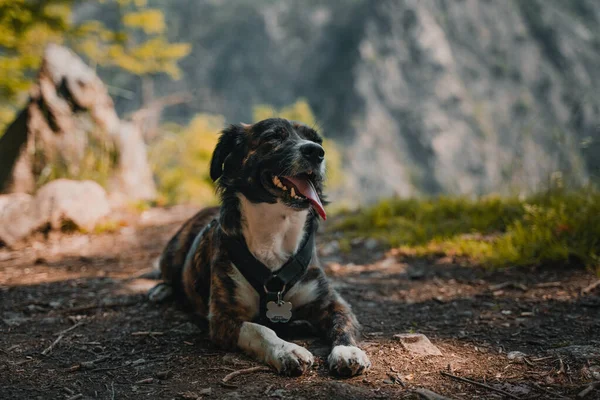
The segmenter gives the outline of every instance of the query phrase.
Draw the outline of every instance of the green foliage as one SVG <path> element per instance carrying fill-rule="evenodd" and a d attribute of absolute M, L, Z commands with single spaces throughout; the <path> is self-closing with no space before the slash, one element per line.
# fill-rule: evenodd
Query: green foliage
<path fill-rule="evenodd" d="M 211 157 L 218 139 L 218 131 L 224 127 L 224 117 L 202 114 L 196 116 L 186 128 L 173 124 L 165 126 L 165 130 L 170 132 L 151 144 L 149 150 L 149 157 L 156 180 L 160 197 L 159 202 L 168 204 L 185 203 L 191 203 L 201 205 L 213 204 L 217 201 L 212 181 L 209 174 Z"/>
<path fill-rule="evenodd" d="M 87 141 L 81 158 L 65 160 L 59 153 L 49 152 L 44 147 L 36 147 L 32 158 L 34 176 L 38 177 L 36 184 L 36 189 L 51 181 L 56 179 L 63 178 L 77 180 L 92 180 L 107 188 L 109 178 L 114 174 L 118 161 L 118 155 L 117 150 L 112 142 L 104 132 L 96 131 L 83 136 Z"/>
<path fill-rule="evenodd" d="M 48 43 L 63 43 L 73 47 L 75 51 L 86 57 L 94 65 L 119 68 L 139 76 L 164 73 L 175 79 L 182 74 L 176 63 L 190 52 L 190 45 L 183 43 L 169 43 L 166 37 L 166 26 L 162 12 L 158 9 L 148 8 L 144 0 L 104 0 L 102 7 L 112 11 L 116 7 L 120 17 L 117 29 L 109 29 L 100 22 L 93 20 L 74 25 L 72 11 L 74 0 L 0 0 L 0 132 L 4 131 L 3 127 L 12 121 L 16 110 L 25 102 L 27 91 L 40 65 L 43 52 Z"/>
<path fill-rule="evenodd" d="M 117 14 L 121 17 L 116 28 L 108 29 L 98 21 L 86 21 L 75 29 L 72 41 L 75 49 L 88 57 L 91 62 L 106 67 L 117 67 L 136 75 L 142 76 L 160 73 L 165 73 L 174 79 L 178 79 L 182 73 L 176 64 L 180 59 L 188 55 L 191 49 L 190 45 L 185 43 L 169 43 L 166 37 L 166 25 L 162 11 L 155 8 L 148 8 L 145 1 L 119 0 L 105 0 L 106 6 L 117 6 Z"/>
<path fill-rule="evenodd" d="M 427 200 L 405 199 L 395 199 L 385 200 L 370 208 L 348 215 L 329 229 L 345 231 L 348 238 L 359 237 L 374 237 L 392 246 L 399 247 L 406 253 L 421 256 L 446 254 L 451 255 L 465 256 L 483 265 L 495 267 L 519 266 L 532 266 L 541 264 L 578 262 L 592 268 L 599 268 L 600 254 L 600 192 L 590 189 L 568 192 L 556 189 L 524 200 L 513 199 L 487 198 L 476 200 L 445 197 Z"/>
<path fill-rule="evenodd" d="M 311 127 L 315 127 L 318 125 L 315 117 L 307 101 L 300 99 L 293 104 L 278 110 L 268 105 L 259 105 L 254 107 L 254 122 L 269 118 L 278 117 L 284 118 L 290 120 L 299 122 Z M 327 183 L 328 188 L 334 188 L 339 186 L 343 183 L 342 162 L 342 155 L 337 145 L 331 140 L 324 138 L 323 145 L 326 155 L 327 165 L 326 163 Z"/>
<path fill-rule="evenodd" d="M 63 35 L 68 31 L 70 22 L 72 0 L 0 0 L 0 129 L 10 122 L 13 118 L 19 102 L 24 101 L 26 92 L 33 77 L 34 72 L 39 68 L 44 47 L 50 42 L 62 42 Z"/>

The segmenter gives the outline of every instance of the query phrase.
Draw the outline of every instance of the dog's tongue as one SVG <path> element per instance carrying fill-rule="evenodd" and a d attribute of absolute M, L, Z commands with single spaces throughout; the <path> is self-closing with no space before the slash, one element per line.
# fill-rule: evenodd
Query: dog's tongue
<path fill-rule="evenodd" d="M 300 193 L 308 199 L 313 207 L 324 220 L 326 220 L 326 213 L 323 206 L 321 201 L 312 183 L 308 180 L 300 178 L 294 177 L 287 177 L 286 175 L 285 179 L 289 180 L 297 188 Z"/>

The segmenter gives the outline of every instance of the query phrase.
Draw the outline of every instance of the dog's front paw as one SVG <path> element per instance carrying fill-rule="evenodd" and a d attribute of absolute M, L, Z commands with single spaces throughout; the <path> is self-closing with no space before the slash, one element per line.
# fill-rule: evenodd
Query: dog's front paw
<path fill-rule="evenodd" d="M 313 355 L 306 349 L 295 344 L 287 342 L 280 347 L 274 348 L 267 360 L 268 364 L 275 368 L 281 375 L 296 376 L 301 375 L 311 368 L 314 361 Z"/>
<path fill-rule="evenodd" d="M 336 375 L 344 377 L 350 377 L 360 374 L 371 367 L 371 363 L 365 352 L 359 348 L 354 346 L 348 346 L 338 345 L 333 348 L 328 358 L 329 370 Z"/>
<path fill-rule="evenodd" d="M 170 299 L 173 295 L 173 290 L 171 286 L 163 282 L 156 285 L 149 290 L 148 294 L 148 298 L 151 302 L 156 303 L 161 303 L 166 301 Z"/>

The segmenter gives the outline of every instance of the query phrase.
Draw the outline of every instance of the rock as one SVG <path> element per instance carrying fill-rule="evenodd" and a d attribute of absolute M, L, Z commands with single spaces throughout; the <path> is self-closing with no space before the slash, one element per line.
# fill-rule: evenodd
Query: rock
<path fill-rule="evenodd" d="M 594 361 L 596 362 L 600 361 L 600 347 L 589 345 L 573 345 L 560 348 L 550 350 L 551 353 L 558 354 L 563 356 L 568 357 L 578 362 L 583 362 Z"/>
<path fill-rule="evenodd" d="M 323 390 L 324 398 L 331 398 L 348 400 L 373 398 L 374 397 L 372 392 L 364 387 L 356 386 L 347 383 L 339 382 L 327 382 L 324 386 Z"/>
<path fill-rule="evenodd" d="M 526 354 L 523 353 L 518 351 L 512 351 L 507 354 L 507 358 L 512 361 L 519 363 L 525 362 L 524 361 Z"/>
<path fill-rule="evenodd" d="M 321 247 L 320 251 L 320 255 L 324 257 L 327 257 L 332 255 L 336 253 L 340 250 L 339 242 L 337 240 L 333 240 L 333 241 L 327 243 Z"/>
<path fill-rule="evenodd" d="M 34 198 L 30 195 L 23 193 L 13 193 L 15 194 L 4 195 L 0 196 L 0 241 L 9 247 L 12 247 L 17 242 L 25 237 L 45 223 L 44 219 L 39 216 Z"/>
<path fill-rule="evenodd" d="M 422 398 L 426 400 L 451 400 L 450 398 L 440 395 L 434 392 L 427 389 L 421 388 L 415 390 L 415 393 L 419 395 Z"/>
<path fill-rule="evenodd" d="M 59 179 L 51 182 L 39 189 L 35 198 L 35 206 L 39 215 L 52 225 L 52 228 L 59 229 L 65 221 L 69 221 L 73 223 L 78 227 L 88 231 L 92 230 L 101 219 L 110 213 L 110 208 L 107 196 L 105 191 L 98 183 L 91 181 L 75 181 L 64 179 Z"/>
<path fill-rule="evenodd" d="M 403 347 L 410 353 L 415 356 L 441 356 L 442 352 L 434 345 L 431 342 L 425 335 L 421 334 L 412 334 L 408 333 L 406 334 L 398 334 L 394 335 L 394 338 L 399 340 Z"/>
<path fill-rule="evenodd" d="M 6 312 L 2 314 L 2 321 L 7 325 L 10 327 L 16 327 L 30 320 L 31 319 L 27 317 L 26 318 L 24 314 L 16 312 Z"/>
<path fill-rule="evenodd" d="M 379 244 L 377 240 L 373 238 L 368 238 L 364 243 L 364 247 L 368 250 L 374 250 L 378 245 Z"/>
<path fill-rule="evenodd" d="M 425 267 L 421 266 L 410 265 L 407 270 L 407 274 L 410 279 L 413 280 L 418 280 L 423 278 L 426 274 Z"/>

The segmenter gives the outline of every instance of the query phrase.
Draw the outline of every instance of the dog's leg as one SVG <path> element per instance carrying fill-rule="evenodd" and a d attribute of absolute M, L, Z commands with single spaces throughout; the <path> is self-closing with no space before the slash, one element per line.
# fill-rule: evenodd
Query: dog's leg
<path fill-rule="evenodd" d="M 284 375 L 300 375 L 307 371 L 312 365 L 314 360 L 312 354 L 304 348 L 293 343 L 287 342 L 279 338 L 273 330 L 264 326 L 254 323 L 248 322 L 244 322 L 241 327 L 237 346 L 245 352 L 275 368 L 280 373 Z"/>
<path fill-rule="evenodd" d="M 209 312 L 210 334 L 212 340 L 222 348 L 231 349 L 238 348 L 256 359 L 273 367 L 280 373 L 286 375 L 300 375 L 310 368 L 313 362 L 313 356 L 309 351 L 299 346 L 280 339 L 273 330 L 261 325 L 245 321 L 253 320 L 258 308 L 258 296 L 256 296 L 255 305 L 253 299 L 235 290 L 239 287 L 227 271 L 217 266 L 213 270 Z M 246 303 L 238 301 L 240 298 L 245 299 Z"/>
<path fill-rule="evenodd" d="M 335 292 L 331 291 L 324 302 L 311 305 L 310 316 L 310 320 L 326 337 L 332 343 L 332 350 L 328 358 L 328 363 L 330 371 L 335 374 L 346 377 L 357 375 L 370 368 L 371 363 L 368 357 L 364 351 L 357 347 L 358 323 L 349 305 Z"/>
<path fill-rule="evenodd" d="M 278 337 L 272 329 L 252 322 L 242 322 L 234 316 L 228 316 L 221 314 L 217 317 L 213 314 L 210 318 L 210 330 L 211 338 L 215 343 L 224 348 L 238 348 L 254 358 L 275 368 L 280 374 L 295 376 L 303 374 L 312 366 L 314 359 L 312 354 L 304 348 L 295 344 L 287 342 Z"/>
<path fill-rule="evenodd" d="M 151 288 L 148 292 L 148 298 L 151 302 L 156 303 L 161 303 L 171 299 L 173 296 L 173 291 L 172 286 L 166 283 L 162 282 Z"/>

